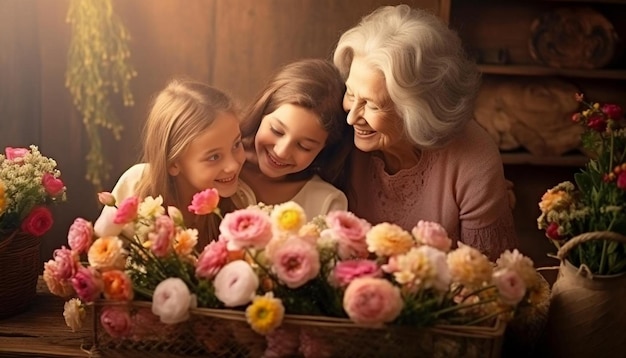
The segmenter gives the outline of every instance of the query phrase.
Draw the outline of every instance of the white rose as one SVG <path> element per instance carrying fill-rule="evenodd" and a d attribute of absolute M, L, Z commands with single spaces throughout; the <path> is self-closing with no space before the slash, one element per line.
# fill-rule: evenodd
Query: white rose
<path fill-rule="evenodd" d="M 219 271 L 214 280 L 215 295 L 226 307 L 234 307 L 243 305 L 249 303 L 254 297 L 259 285 L 259 280 L 252 268 L 247 262 L 241 260 L 237 260 L 227 264 Z"/>
<path fill-rule="evenodd" d="M 184 281 L 179 278 L 168 278 L 158 284 L 153 294 L 152 307 L 152 313 L 160 317 L 160 321 L 167 324 L 173 324 L 185 321 L 190 317 L 189 308 L 197 308 L 197 300 L 195 295 L 192 295 Z"/>

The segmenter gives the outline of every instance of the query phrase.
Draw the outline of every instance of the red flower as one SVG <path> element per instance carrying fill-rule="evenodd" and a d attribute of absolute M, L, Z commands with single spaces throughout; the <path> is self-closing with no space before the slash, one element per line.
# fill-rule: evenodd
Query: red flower
<path fill-rule="evenodd" d="M 607 122 L 604 117 L 598 114 L 596 114 L 591 117 L 588 120 L 587 126 L 592 129 L 598 132 L 603 132 L 605 131 L 607 126 Z"/>
<path fill-rule="evenodd" d="M 621 171 L 617 179 L 617 187 L 623 190 L 626 190 L 626 171 Z"/>
<path fill-rule="evenodd" d="M 34 236 L 40 236 L 46 233 L 51 227 L 53 223 L 52 215 L 49 209 L 45 207 L 41 206 L 37 206 L 31 210 L 31 211 L 22 223 L 21 230 Z"/>
<path fill-rule="evenodd" d="M 553 222 L 549 224 L 549 225 L 546 229 L 546 236 L 549 238 L 553 240 L 559 241 L 563 239 L 563 237 L 558 233 L 559 225 Z"/>
<path fill-rule="evenodd" d="M 42 178 L 42 184 L 47 192 L 50 196 L 54 197 L 62 193 L 65 187 L 64 183 L 61 179 L 57 178 L 51 173 L 45 173 Z"/>
<path fill-rule="evenodd" d="M 604 104 L 601 109 L 602 112 L 610 118 L 614 120 L 619 120 L 623 117 L 623 112 L 622 108 L 618 105 L 612 104 Z"/>

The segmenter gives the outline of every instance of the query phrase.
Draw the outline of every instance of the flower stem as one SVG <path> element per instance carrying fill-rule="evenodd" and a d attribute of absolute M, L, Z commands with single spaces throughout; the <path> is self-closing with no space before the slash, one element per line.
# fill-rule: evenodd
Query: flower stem
<path fill-rule="evenodd" d="M 489 298 L 491 299 L 482 300 L 478 302 L 469 304 L 462 304 L 456 305 L 442 309 L 434 313 L 434 317 L 436 318 L 442 315 L 447 313 L 452 312 L 463 309 L 474 307 L 496 301 L 496 298 Z"/>

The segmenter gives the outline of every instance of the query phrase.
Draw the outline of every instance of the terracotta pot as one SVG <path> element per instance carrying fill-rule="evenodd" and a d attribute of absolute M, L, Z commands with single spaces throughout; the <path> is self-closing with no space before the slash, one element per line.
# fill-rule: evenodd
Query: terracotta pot
<path fill-rule="evenodd" d="M 579 243 L 591 240 L 606 240 L 617 241 L 626 243 L 626 236 L 610 232 L 591 232 L 577 236 L 571 240 L 559 250 L 558 256 L 561 260 L 559 274 L 553 286 L 551 296 L 547 327 L 548 339 L 548 347 L 552 357 L 624 357 L 626 353 L 626 273 L 615 275 L 593 275 L 586 271 L 572 265 L 566 258 L 569 251 Z"/>

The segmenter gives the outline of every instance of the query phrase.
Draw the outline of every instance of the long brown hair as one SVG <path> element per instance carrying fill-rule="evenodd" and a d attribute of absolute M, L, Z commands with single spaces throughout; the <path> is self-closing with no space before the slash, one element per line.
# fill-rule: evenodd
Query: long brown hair
<path fill-rule="evenodd" d="M 351 129 L 346 120 L 346 113 L 342 106 L 343 97 L 345 92 L 345 85 L 337 68 L 329 61 L 318 59 L 304 59 L 289 64 L 283 67 L 274 74 L 244 113 L 241 126 L 244 147 L 248 150 L 254 147 L 254 139 L 264 116 L 271 113 L 284 104 L 296 105 L 312 111 L 320 117 L 320 121 L 328 136 L 325 146 L 307 169 L 287 176 L 288 180 L 305 180 L 316 174 L 323 179 L 336 185 L 345 160 L 353 144 Z"/>

